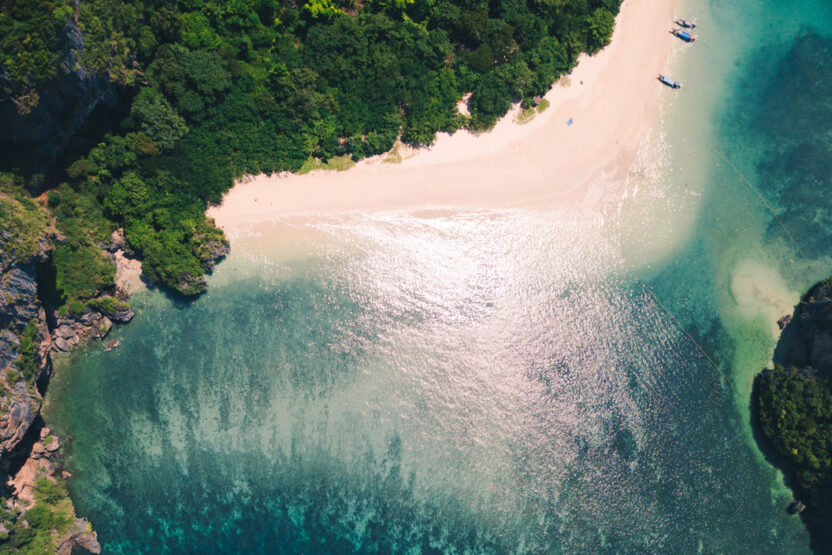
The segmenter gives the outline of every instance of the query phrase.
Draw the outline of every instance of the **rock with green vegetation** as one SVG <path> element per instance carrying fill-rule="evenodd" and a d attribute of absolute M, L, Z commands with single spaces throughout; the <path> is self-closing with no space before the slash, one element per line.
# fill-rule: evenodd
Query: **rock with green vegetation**
<path fill-rule="evenodd" d="M 110 296 L 103 296 L 92 300 L 87 303 L 87 307 L 101 313 L 110 319 L 118 322 L 125 323 L 130 321 L 135 314 L 130 307 L 129 303 L 122 301 Z"/>
<path fill-rule="evenodd" d="M 16 448 L 25 435 L 40 409 L 41 399 L 34 384 L 40 373 L 47 366 L 39 356 L 41 329 L 38 324 L 39 308 L 37 289 L 36 263 L 46 258 L 56 236 L 48 214 L 25 194 L 0 175 L 0 372 L 5 382 L 3 395 L 0 399 L 0 457 Z"/>
<path fill-rule="evenodd" d="M 87 46 L 80 25 L 72 16 L 74 3 L 66 0 L 25 0 L 0 4 L 0 82 L 0 151 L 8 152 L 14 163 L 10 166 L 41 174 L 47 173 L 63 153 L 73 136 L 86 125 L 93 110 L 100 105 L 114 105 L 117 97 L 117 87 L 105 71 L 94 71 L 82 53 Z"/>
<path fill-rule="evenodd" d="M 784 329 L 775 354 L 776 368 L 764 371 L 755 378 L 753 401 L 759 430 L 775 460 L 787 476 L 787 481 L 810 515 L 824 519 L 828 523 L 832 516 L 832 278 L 816 285 L 805 294 L 796 308 L 794 317 L 782 319 Z"/>
<path fill-rule="evenodd" d="M 41 439 L 34 441 L 25 460 L 10 481 L 13 497 L 5 503 L 6 511 L 0 511 L 0 523 L 6 532 L 5 537 L 0 537 L 0 554 L 11 553 L 37 554 L 56 553 L 69 555 L 76 546 L 93 553 L 100 553 L 101 549 L 95 533 L 87 521 L 76 517 L 73 505 L 68 495 L 63 474 L 59 475 L 57 465 L 53 460 L 58 440 L 49 434 L 48 428 L 41 428 L 40 433 Z M 48 437 L 53 445 L 44 443 Z"/>
<path fill-rule="evenodd" d="M 100 548 L 86 521 L 77 519 L 61 478 L 55 476 L 56 466 L 50 459 L 60 446 L 57 437 L 46 434 L 48 440 L 34 441 L 32 437 L 43 401 L 37 384 L 51 371 L 50 347 L 52 338 L 47 328 L 45 311 L 40 307 L 36 265 L 46 261 L 54 244 L 59 238 L 48 213 L 11 182 L 8 176 L 0 175 L 0 379 L 0 473 L 3 481 L 11 484 L 11 496 L 4 495 L 4 507 L 0 512 L 0 553 L 70 553 L 75 544 L 98 553 Z M 123 309 L 121 305 L 104 301 L 116 311 Z"/>
<path fill-rule="evenodd" d="M 812 368 L 825 373 L 832 373 L 832 277 L 812 287 L 799 304 L 796 321 L 792 324 L 797 326 L 804 349 L 803 354 L 807 362 Z"/>
<path fill-rule="evenodd" d="M 779 366 L 774 369 L 765 371 L 756 378 L 756 405 L 760 430 L 768 443 L 782 461 L 796 495 L 810 509 L 827 517 L 832 517 L 832 380 L 820 376 L 812 370 L 801 370 Z"/>

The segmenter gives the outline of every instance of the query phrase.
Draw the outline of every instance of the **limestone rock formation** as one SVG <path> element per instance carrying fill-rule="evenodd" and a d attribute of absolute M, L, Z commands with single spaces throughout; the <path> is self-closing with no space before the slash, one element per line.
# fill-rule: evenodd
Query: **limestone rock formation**
<path fill-rule="evenodd" d="M 84 38 L 76 22 L 70 19 L 63 29 L 62 37 L 65 47 L 61 61 L 59 77 L 38 89 L 39 100 L 37 105 L 30 113 L 23 115 L 19 113 L 14 102 L 6 101 L 0 92 L 0 148 L 13 149 L 25 148 L 45 170 L 56 161 L 72 137 L 87 121 L 94 109 L 100 105 L 113 105 L 117 98 L 117 87 L 107 76 L 89 72 L 79 61 L 79 54 L 84 48 Z"/>
<path fill-rule="evenodd" d="M 60 544 L 57 551 L 58 555 L 69 555 L 73 552 L 73 548 L 77 546 L 91 553 L 97 554 L 101 552 L 101 547 L 97 539 L 97 534 L 91 528 L 87 519 L 76 519 L 68 536 Z"/>
<path fill-rule="evenodd" d="M 59 439 L 41 424 L 40 411 L 42 404 L 41 388 L 51 373 L 52 365 L 50 351 L 75 345 L 92 338 L 104 337 L 114 324 L 106 315 L 90 310 L 76 319 L 61 318 L 50 328 L 46 312 L 41 306 L 37 294 L 37 280 L 36 263 L 46 259 L 57 236 L 47 229 L 42 230 L 43 235 L 38 239 L 35 231 L 25 226 L 17 226 L 14 234 L 7 230 L 0 231 L 0 389 L 0 474 L 6 483 L 3 497 L 7 511 L 0 525 L 5 534 L 27 524 L 26 513 L 36 503 L 35 490 L 39 480 L 64 480 L 63 475 L 57 477 L 58 466 L 53 459 L 61 445 Z M 55 538 L 59 553 L 68 553 L 76 546 L 95 553 L 101 552 L 96 536 L 86 520 L 76 519 L 70 503 L 69 510 L 74 521 L 66 536 Z M 21 206 L 4 196 L 2 208 L 14 210 Z M 128 319 L 127 314 L 118 314 L 119 318 Z"/>
<path fill-rule="evenodd" d="M 23 257 L 15 251 L 16 239 L 7 231 L 0 235 L 0 329 L 0 377 L 4 379 L 6 393 L 0 400 L 0 458 L 14 449 L 20 443 L 39 411 L 42 403 L 40 395 L 30 382 L 20 378 L 20 369 L 16 367 L 21 356 L 21 336 L 29 324 L 39 317 L 39 302 L 37 298 L 36 261 L 46 256 L 51 248 L 51 237 L 41 238 L 39 252 L 30 257 Z M 43 363 L 44 368 L 48 367 L 48 363 Z"/>
<path fill-rule="evenodd" d="M 53 339 L 52 350 L 58 352 L 67 352 L 76 347 L 87 343 L 93 339 L 104 339 L 113 327 L 113 322 L 109 317 L 100 312 L 88 308 L 79 317 L 67 316 L 61 316 L 57 310 L 52 313 L 53 330 L 52 335 Z M 123 310 L 129 312 L 129 318 L 126 313 L 121 321 L 128 321 L 132 316 L 132 311 L 128 308 Z"/>
<path fill-rule="evenodd" d="M 827 374 L 832 372 L 832 279 L 815 285 L 803 298 L 796 309 L 796 316 L 791 326 L 796 326 L 799 337 L 802 343 L 801 348 L 796 353 L 794 363 L 799 366 L 808 365 L 817 371 Z"/>

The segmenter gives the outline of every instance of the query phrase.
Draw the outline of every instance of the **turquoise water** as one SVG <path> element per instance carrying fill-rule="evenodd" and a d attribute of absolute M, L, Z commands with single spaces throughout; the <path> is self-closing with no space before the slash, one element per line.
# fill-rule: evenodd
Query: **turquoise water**
<path fill-rule="evenodd" d="M 821 2 L 690 1 L 681 9 L 699 19 L 701 40 L 692 47 L 678 47 L 672 70 L 686 85 L 666 106 L 661 132 L 648 144 L 627 182 L 627 197 L 597 213 L 514 211 L 458 213 L 439 210 L 284 221 L 260 226 L 234 239 L 234 251 L 212 277 L 208 294 L 186 306 L 150 290 L 135 296 L 136 320 L 117 332 L 123 344 L 107 354 L 98 345 L 61 362 L 48 396 L 47 422 L 72 437 L 68 458 L 71 493 L 79 512 L 93 521 L 105 550 L 114 553 L 414 552 L 809 552 L 809 537 L 800 520 L 784 514 L 790 494 L 752 442 L 747 400 L 753 375 L 768 363 L 775 340 L 774 322 L 809 284 L 831 272 L 830 149 L 832 9 Z"/>

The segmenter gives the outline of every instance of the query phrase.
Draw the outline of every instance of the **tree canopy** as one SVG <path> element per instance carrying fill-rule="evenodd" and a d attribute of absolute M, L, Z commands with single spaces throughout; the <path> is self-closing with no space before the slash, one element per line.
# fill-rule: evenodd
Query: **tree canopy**
<path fill-rule="evenodd" d="M 797 495 L 809 506 L 826 516 L 832 516 L 832 380 L 816 376 L 812 371 L 805 371 L 778 366 L 774 369 L 762 372 L 756 379 L 756 402 L 760 428 L 767 441 L 780 457 L 787 461 Z"/>

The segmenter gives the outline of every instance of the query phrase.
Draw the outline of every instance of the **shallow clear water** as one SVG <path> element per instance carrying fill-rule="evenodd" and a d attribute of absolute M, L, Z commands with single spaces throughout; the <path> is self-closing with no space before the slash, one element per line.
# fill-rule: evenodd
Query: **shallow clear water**
<path fill-rule="evenodd" d="M 689 1 L 683 8 L 699 19 L 701 39 L 692 48 L 680 47 L 672 69 L 687 85 L 666 107 L 662 132 L 649 143 L 625 186 L 626 197 L 597 214 L 520 211 L 460 213 L 438 211 L 285 221 L 261 226 L 234 240 L 234 253 L 220 265 L 205 297 L 183 306 L 154 291 L 138 294 L 135 322 L 117 331 L 123 344 L 108 354 L 97 345 L 62 362 L 49 392 L 47 422 L 73 437 L 69 457 L 71 493 L 80 513 L 91 517 L 106 551 L 115 553 L 216 552 L 228 553 L 297 552 L 807 552 L 810 540 L 800 521 L 784 514 L 789 493 L 754 445 L 747 417 L 752 375 L 768 363 L 775 340 L 774 322 L 809 284 L 830 272 L 830 201 L 827 191 L 832 90 L 827 88 L 829 39 L 811 32 L 832 22 L 832 10 L 819 2 Z"/>

